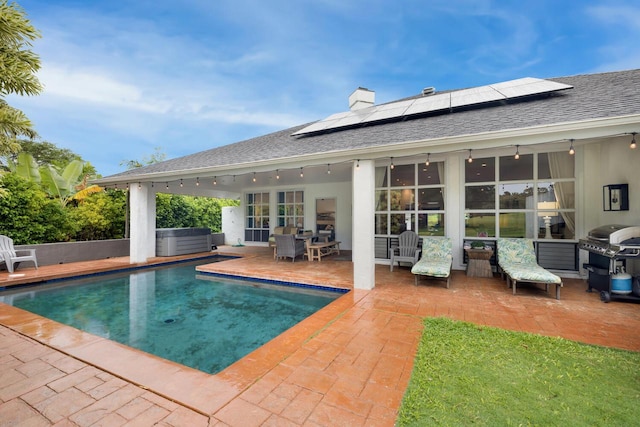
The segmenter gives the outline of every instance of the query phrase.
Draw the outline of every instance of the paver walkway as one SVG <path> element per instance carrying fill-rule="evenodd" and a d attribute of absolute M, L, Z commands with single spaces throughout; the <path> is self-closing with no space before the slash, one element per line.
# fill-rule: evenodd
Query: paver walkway
<path fill-rule="evenodd" d="M 349 293 L 217 375 L 207 375 L 69 328 L 0 303 L 0 425 L 81 425 L 122 425 L 223 426 L 299 425 L 324 426 L 393 425 L 413 367 L 413 360 L 425 316 L 441 316 L 509 329 L 563 337 L 583 342 L 640 351 L 640 304 L 614 302 L 604 305 L 596 294 L 587 294 L 582 280 L 566 280 L 559 302 L 539 289 L 522 287 L 514 297 L 501 279 L 468 279 L 463 272 L 455 272 L 449 291 L 439 282 L 423 281 L 417 288 L 408 269 L 376 266 L 376 289 Z M 252 248 L 221 248 L 227 251 L 241 251 L 247 257 L 210 265 L 208 269 L 231 274 L 249 274 L 261 277 L 352 287 L 352 263 L 327 259 L 321 263 L 273 261 L 271 251 Z M 45 267 L 19 270 L 26 275 L 37 274 L 40 278 L 105 268 L 105 262 Z M 114 268 L 128 266 L 127 258 L 106 261 Z M 0 273 L 0 287 L 10 283 L 6 273 Z"/>

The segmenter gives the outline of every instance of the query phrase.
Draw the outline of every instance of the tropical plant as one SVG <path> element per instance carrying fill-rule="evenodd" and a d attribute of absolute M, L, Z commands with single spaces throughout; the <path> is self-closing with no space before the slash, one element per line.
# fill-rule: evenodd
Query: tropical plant
<path fill-rule="evenodd" d="M 28 244 L 63 241 L 68 240 L 71 229 L 71 225 L 64 209 L 58 202 L 48 197 L 41 187 L 34 182 L 26 180 L 13 173 L 8 173 L 0 177 L 0 185 L 8 191 L 5 197 L 0 198 L 0 234 L 8 235 L 14 240 L 15 244 Z"/>
<path fill-rule="evenodd" d="M 73 240 L 94 240 L 117 239 L 124 237 L 125 225 L 125 202 L 126 196 L 123 191 L 111 190 L 92 194 L 83 199 L 83 201 L 76 206 L 67 210 L 73 229 L 72 236 Z"/>
<path fill-rule="evenodd" d="M 0 155 L 17 152 L 19 148 L 17 138 L 22 136 L 33 139 L 37 136 L 30 121 L 23 112 L 9 105 L 4 99 L 8 94 L 29 95 L 38 95 L 43 89 L 35 73 L 40 69 L 40 58 L 30 50 L 32 41 L 40 37 L 40 33 L 35 29 L 27 18 L 25 12 L 17 3 L 0 0 L 0 66 L 2 71 L 0 75 Z"/>

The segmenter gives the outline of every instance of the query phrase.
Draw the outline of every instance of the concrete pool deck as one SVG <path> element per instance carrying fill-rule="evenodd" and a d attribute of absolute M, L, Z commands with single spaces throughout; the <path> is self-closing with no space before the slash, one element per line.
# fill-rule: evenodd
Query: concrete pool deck
<path fill-rule="evenodd" d="M 422 330 L 421 320 L 427 316 L 445 316 L 474 323 L 565 338 L 587 343 L 640 351 L 640 304 L 618 302 L 602 303 L 596 293 L 588 294 L 582 280 L 566 280 L 559 302 L 539 288 L 522 287 L 514 297 L 500 278 L 468 278 L 462 271 L 455 271 L 448 290 L 440 281 L 423 281 L 416 287 L 408 268 L 393 269 L 376 265 L 376 288 L 371 291 L 353 291 L 343 296 L 293 328 L 216 375 L 209 375 L 74 329 L 0 303 L 0 424 L 22 421 L 31 425 L 173 425 L 177 426 L 344 425 L 393 425 L 413 367 L 413 359 Z M 352 263 L 324 258 L 322 263 L 275 261 L 269 248 L 241 247 L 221 247 L 219 253 L 243 255 L 239 258 L 209 265 L 204 270 L 222 273 L 352 288 Z M 0 272 L 0 286 L 96 271 L 129 268 L 128 257 L 100 261 L 41 267 L 37 271 L 27 266 L 15 272 L 25 276 L 10 278 L 7 272 Z"/>

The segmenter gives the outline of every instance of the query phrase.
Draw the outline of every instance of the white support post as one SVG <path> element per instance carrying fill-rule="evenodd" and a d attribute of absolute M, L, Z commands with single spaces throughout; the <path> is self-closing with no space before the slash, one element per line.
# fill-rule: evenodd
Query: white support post
<path fill-rule="evenodd" d="M 352 174 L 353 192 L 352 247 L 354 275 L 354 288 L 368 290 L 375 288 L 375 242 L 374 238 L 375 224 L 375 162 L 371 160 L 360 160 L 354 163 Z"/>
<path fill-rule="evenodd" d="M 130 243 L 130 263 L 142 263 L 155 256 L 156 240 L 155 236 L 156 224 L 156 212 L 155 193 L 147 183 L 141 183 L 140 185 L 136 184 L 130 186 L 130 218 L 131 222 Z"/>

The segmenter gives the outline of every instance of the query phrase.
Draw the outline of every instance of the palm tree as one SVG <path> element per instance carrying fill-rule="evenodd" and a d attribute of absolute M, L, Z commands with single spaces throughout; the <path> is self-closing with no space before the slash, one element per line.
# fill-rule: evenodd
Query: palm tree
<path fill-rule="evenodd" d="M 27 18 L 25 12 L 17 3 L 0 0 L 0 143 L 0 155 L 18 152 L 19 148 L 17 138 L 21 136 L 33 139 L 37 136 L 32 124 L 23 112 L 10 106 L 4 99 L 8 94 L 29 95 L 37 95 L 42 91 L 42 87 L 35 73 L 40 69 L 40 57 L 30 50 L 32 41 L 40 37 L 39 31 L 35 29 Z"/>

